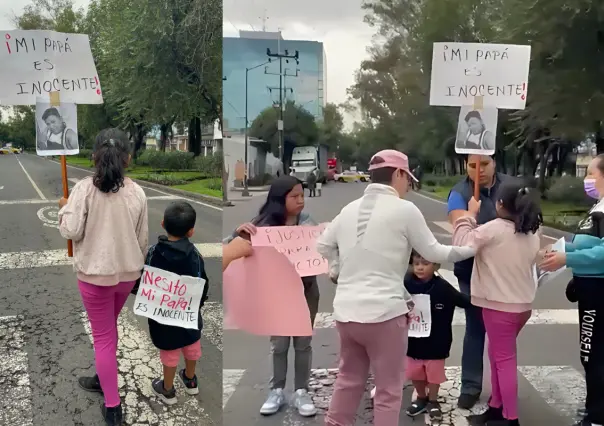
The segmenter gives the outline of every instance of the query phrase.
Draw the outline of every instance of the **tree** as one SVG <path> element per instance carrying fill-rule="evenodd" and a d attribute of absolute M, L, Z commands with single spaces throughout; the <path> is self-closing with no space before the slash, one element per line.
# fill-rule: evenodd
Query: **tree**
<path fill-rule="evenodd" d="M 299 146 L 312 145 L 318 142 L 319 138 L 319 131 L 313 115 L 305 109 L 292 101 L 288 101 L 285 106 L 284 117 L 284 141 Z M 272 107 L 267 107 L 256 117 L 252 123 L 250 131 L 250 135 L 261 139 L 271 143 L 271 149 L 274 154 L 278 154 L 279 140 L 277 125 L 279 117 L 279 109 Z"/>
<path fill-rule="evenodd" d="M 319 137 L 319 141 L 320 143 L 328 146 L 330 151 L 338 151 L 339 148 L 342 141 L 344 124 L 343 117 L 338 108 L 338 106 L 332 103 L 327 103 L 323 109 L 323 115 L 322 120 L 318 123 Z"/>

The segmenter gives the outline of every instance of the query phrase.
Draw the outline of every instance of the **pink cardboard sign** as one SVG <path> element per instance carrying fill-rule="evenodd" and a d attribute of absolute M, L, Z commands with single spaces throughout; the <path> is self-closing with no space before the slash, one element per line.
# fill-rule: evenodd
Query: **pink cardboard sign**
<path fill-rule="evenodd" d="M 304 296 L 304 289 L 300 276 L 287 258 L 271 247 L 256 247 L 252 256 L 232 262 L 223 274 L 223 285 L 225 309 L 225 323 L 231 328 L 239 329 L 256 335 L 269 336 L 312 336 L 312 328 L 309 309 Z"/>
<path fill-rule="evenodd" d="M 294 266 L 296 270 L 301 277 L 310 276 L 314 276 L 328 273 L 328 262 L 316 250 L 316 240 L 325 230 L 327 224 L 322 224 L 315 226 L 291 226 L 269 227 L 259 227 L 256 234 L 252 236 L 252 245 L 256 247 L 272 247 L 287 257 Z"/>

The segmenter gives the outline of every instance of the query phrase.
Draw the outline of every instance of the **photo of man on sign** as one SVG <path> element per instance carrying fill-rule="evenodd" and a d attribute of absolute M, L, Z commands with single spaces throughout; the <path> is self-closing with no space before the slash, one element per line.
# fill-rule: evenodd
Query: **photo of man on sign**
<path fill-rule="evenodd" d="M 77 154 L 79 150 L 77 131 L 77 106 L 73 104 L 62 103 L 60 107 L 50 106 L 50 103 L 39 102 L 36 107 L 36 124 L 37 146 L 37 153 L 42 156 L 61 155 L 70 155 Z"/>
<path fill-rule="evenodd" d="M 463 154 L 473 154 L 492 155 L 495 151 L 495 138 L 497 123 L 497 108 L 492 108 L 476 109 L 469 107 L 461 107 L 458 124 L 458 128 L 455 147 L 455 152 Z"/>

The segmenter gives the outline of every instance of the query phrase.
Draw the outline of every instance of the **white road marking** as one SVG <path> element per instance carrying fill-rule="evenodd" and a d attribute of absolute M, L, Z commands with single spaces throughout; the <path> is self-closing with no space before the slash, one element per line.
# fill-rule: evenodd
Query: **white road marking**
<path fill-rule="evenodd" d="M 163 368 L 159 358 L 159 352 L 153 345 L 146 333 L 140 330 L 138 321 L 134 315 L 128 308 L 124 308 L 118 319 L 118 361 L 119 369 L 118 384 L 124 408 L 126 424 L 140 424 L 138 423 L 167 425 L 204 424 L 213 424 L 197 399 L 186 395 L 180 382 L 175 380 L 179 402 L 168 410 L 155 396 L 151 387 L 151 381 L 155 378 L 163 377 Z M 93 341 L 89 322 L 86 313 L 81 313 L 82 322 L 91 342 Z"/>
<path fill-rule="evenodd" d="M 453 226 L 448 222 L 446 221 L 433 221 L 432 223 L 443 229 L 449 233 L 452 234 L 454 230 Z"/>
<path fill-rule="evenodd" d="M 584 407 L 586 395 L 586 388 L 584 376 L 571 366 L 519 366 L 518 370 L 537 391 L 546 402 L 562 415 L 570 417 L 575 417 L 578 409 Z"/>
<path fill-rule="evenodd" d="M 0 253 L 0 270 L 9 269 L 17 269 L 72 265 L 73 259 L 68 257 L 66 249 L 58 249 L 56 250 L 11 252 L 7 253 Z M 222 243 L 203 243 L 195 245 L 204 258 L 222 258 Z"/>
<path fill-rule="evenodd" d="M 223 369 L 223 410 L 231 397 L 235 391 L 245 373 L 245 370 L 239 369 Z"/>
<path fill-rule="evenodd" d="M 26 170 L 25 168 L 17 157 L 15 157 L 23 170 L 25 174 L 38 194 L 42 200 L 46 200 L 46 198 L 40 189 L 34 181 Z"/>
<path fill-rule="evenodd" d="M 58 229 L 59 225 L 58 214 L 59 210 L 58 206 L 46 206 L 38 210 L 37 214 L 38 218 L 42 221 L 44 226 L 56 228 Z"/>
<path fill-rule="evenodd" d="M 4 186 L 0 186 L 0 190 L 4 189 Z"/>
<path fill-rule="evenodd" d="M 46 199 L 42 200 L 40 199 L 22 199 L 18 200 L 0 200 L 0 205 L 18 205 L 41 204 L 58 204 L 59 199 L 51 199 L 53 200 Z M 178 196 L 172 195 L 162 195 L 160 196 L 153 196 L 147 197 L 147 201 L 166 200 L 177 200 L 183 198 Z"/>
<path fill-rule="evenodd" d="M 177 198 L 182 199 L 197 204 L 202 205 L 209 208 L 220 211 L 223 211 L 223 209 L 219 207 L 209 204 L 193 199 L 182 196 L 177 196 Z M 143 185 L 139 185 L 143 188 L 150 190 L 155 191 L 166 196 L 172 196 L 169 193 L 153 188 Z M 82 171 L 90 174 L 94 173 L 89 170 L 74 166 L 68 164 L 67 167 Z M 60 163 L 54 160 L 48 160 L 55 163 L 60 165 Z"/>
<path fill-rule="evenodd" d="M 77 184 L 80 180 L 81 179 L 75 178 L 68 178 L 68 180 L 74 184 Z"/>
<path fill-rule="evenodd" d="M 3 395 L 0 404 L 0 424 L 4 425 L 25 426 L 33 426 L 33 417 L 32 396 L 28 366 L 28 356 L 25 350 L 25 334 L 22 327 L 23 321 L 23 316 L 0 317 L 0 378 L 9 378 L 10 385 L 7 381 L 3 388 Z"/>

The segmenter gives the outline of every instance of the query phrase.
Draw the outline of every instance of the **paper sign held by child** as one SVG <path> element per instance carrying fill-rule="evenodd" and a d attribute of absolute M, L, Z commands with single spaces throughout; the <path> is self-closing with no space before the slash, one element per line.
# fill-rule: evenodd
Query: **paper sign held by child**
<path fill-rule="evenodd" d="M 429 337 L 431 332 L 431 304 L 430 295 L 426 294 L 415 294 L 413 297 L 414 307 L 408 314 L 410 319 L 408 336 L 418 338 Z"/>
<path fill-rule="evenodd" d="M 258 247 L 273 247 L 279 252 L 285 255 L 295 267 L 298 274 L 302 277 L 319 275 L 328 273 L 328 262 L 316 250 L 316 240 L 325 230 L 327 224 L 322 224 L 317 226 L 290 226 L 268 227 L 258 227 L 256 234 L 252 236 L 252 245 Z"/>
<path fill-rule="evenodd" d="M 206 283 L 205 279 L 187 276 L 182 276 L 153 267 L 145 265 L 134 304 L 134 313 L 154 320 L 161 324 L 190 329 L 199 329 L 198 321 L 201 299 Z"/>

